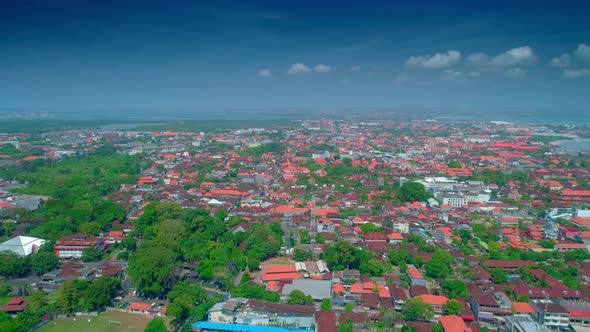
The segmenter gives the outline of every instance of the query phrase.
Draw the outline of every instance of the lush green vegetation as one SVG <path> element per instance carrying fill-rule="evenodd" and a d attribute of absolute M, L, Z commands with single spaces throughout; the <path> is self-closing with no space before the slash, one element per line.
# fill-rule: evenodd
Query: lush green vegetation
<path fill-rule="evenodd" d="M 505 173 L 499 170 L 481 170 L 483 171 L 476 172 L 470 177 L 467 178 L 467 180 L 471 180 L 482 181 L 487 184 L 494 183 L 500 186 L 504 186 L 507 182 L 512 181 L 528 182 L 529 178 L 528 173 L 520 171 L 515 171 L 511 173 Z"/>
<path fill-rule="evenodd" d="M 422 202 L 433 196 L 425 190 L 425 186 L 420 183 L 416 182 L 404 182 L 399 189 L 398 198 L 403 202 L 414 202 L 418 201 Z"/>
<path fill-rule="evenodd" d="M 233 287 L 234 277 L 247 266 L 252 270 L 258 270 L 261 261 L 277 254 L 282 244 L 282 230 L 280 224 L 255 225 L 250 234 L 239 232 L 235 234 L 230 232 L 230 228 L 242 221 L 238 218 L 231 218 L 225 223 L 226 212 L 220 212 L 213 216 L 205 209 L 182 209 L 179 205 L 171 203 L 152 203 L 144 209 L 144 213 L 136 222 L 136 236 L 142 238 L 142 245 L 130 256 L 128 272 L 138 289 L 149 294 L 156 294 L 169 291 L 175 283 L 174 269 L 182 262 L 199 262 L 198 269 L 199 277 L 214 284 L 222 289 L 229 290 Z"/>
<path fill-rule="evenodd" d="M 305 305 L 313 303 L 313 300 L 311 296 L 307 295 L 305 295 L 302 291 L 298 290 L 294 290 L 289 294 L 287 303 L 293 305 Z"/>
<path fill-rule="evenodd" d="M 28 183 L 28 187 L 14 191 L 24 194 L 46 195 L 50 197 L 43 207 L 33 212 L 23 213 L 20 217 L 20 221 L 26 224 L 30 235 L 52 240 L 58 239 L 65 235 L 81 231 L 96 234 L 107 229 L 113 220 L 122 220 L 125 216 L 126 211 L 103 197 L 118 190 L 121 184 L 134 182 L 138 177 L 140 169 L 140 160 L 138 156 L 121 155 L 114 153 L 110 147 L 106 146 L 85 157 L 68 159 L 55 162 L 41 159 L 22 163 L 18 166 L 10 169 L 0 169 L 0 177 L 7 179 L 14 179 Z"/>
<path fill-rule="evenodd" d="M 101 276 L 90 283 L 83 280 L 67 280 L 62 283 L 59 290 L 59 296 L 56 305 L 60 312 L 67 313 L 78 311 L 90 311 L 102 308 L 111 304 L 113 299 L 116 295 L 116 293 L 121 287 L 121 281 L 116 278 Z"/>
<path fill-rule="evenodd" d="M 433 307 L 425 303 L 419 298 L 412 298 L 404 303 L 402 308 L 402 312 L 406 321 L 429 321 L 433 318 L 434 314 Z"/>
<path fill-rule="evenodd" d="M 274 153 L 283 154 L 285 150 L 285 146 L 283 144 L 273 143 L 268 143 L 256 147 L 250 148 L 244 151 L 240 151 L 240 155 L 259 157 L 267 153 Z"/>

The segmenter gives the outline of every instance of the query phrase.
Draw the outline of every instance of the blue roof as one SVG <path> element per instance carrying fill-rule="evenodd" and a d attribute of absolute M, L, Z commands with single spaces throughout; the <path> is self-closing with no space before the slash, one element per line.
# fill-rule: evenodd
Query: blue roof
<path fill-rule="evenodd" d="M 203 321 L 194 323 L 192 327 L 194 329 L 206 329 L 224 331 L 249 332 L 314 332 L 314 330 L 294 329 L 278 327 L 272 327 L 258 326 L 239 324 L 231 324 L 208 322 Z"/>

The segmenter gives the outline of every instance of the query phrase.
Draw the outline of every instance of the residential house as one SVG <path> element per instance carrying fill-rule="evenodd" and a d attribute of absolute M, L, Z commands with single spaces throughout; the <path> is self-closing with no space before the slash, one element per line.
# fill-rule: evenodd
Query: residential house
<path fill-rule="evenodd" d="M 413 265 L 409 265 L 406 272 L 411 281 L 411 286 L 425 286 L 425 280 L 420 272 Z"/>

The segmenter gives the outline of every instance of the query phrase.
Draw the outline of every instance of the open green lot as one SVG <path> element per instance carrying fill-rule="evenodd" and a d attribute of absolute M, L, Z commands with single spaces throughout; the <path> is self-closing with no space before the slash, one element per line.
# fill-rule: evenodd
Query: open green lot
<path fill-rule="evenodd" d="M 64 319 L 55 319 L 43 326 L 38 332 L 78 332 L 82 331 L 87 332 L 142 332 L 145 328 L 151 319 L 143 315 L 111 311 L 108 311 L 101 314 L 101 317 L 75 317 L 71 317 Z"/>
<path fill-rule="evenodd" d="M 10 296 L 0 296 L 0 307 L 4 306 L 12 297 Z"/>

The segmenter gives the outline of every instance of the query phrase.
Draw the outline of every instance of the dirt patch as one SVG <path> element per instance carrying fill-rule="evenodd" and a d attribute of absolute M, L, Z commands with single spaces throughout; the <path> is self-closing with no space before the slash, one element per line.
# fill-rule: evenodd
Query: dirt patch
<path fill-rule="evenodd" d="M 294 262 L 293 260 L 288 257 L 281 256 L 283 257 L 275 257 L 265 261 L 261 263 L 262 269 L 263 269 L 269 266 L 282 265 L 293 264 Z"/>

